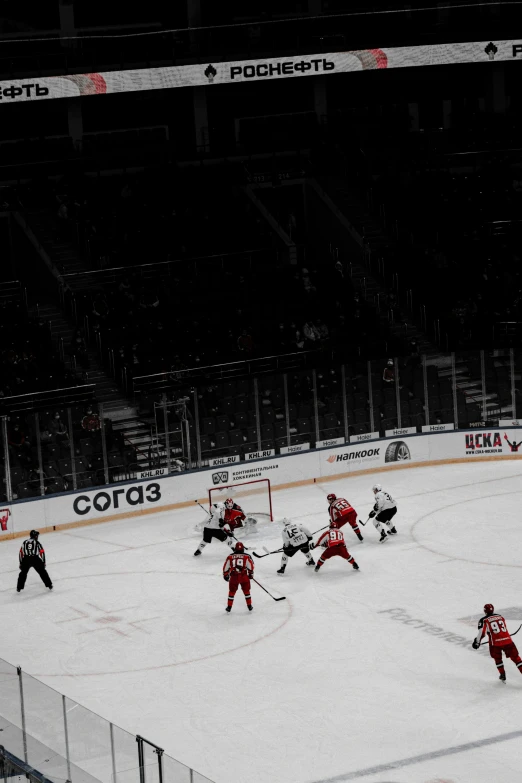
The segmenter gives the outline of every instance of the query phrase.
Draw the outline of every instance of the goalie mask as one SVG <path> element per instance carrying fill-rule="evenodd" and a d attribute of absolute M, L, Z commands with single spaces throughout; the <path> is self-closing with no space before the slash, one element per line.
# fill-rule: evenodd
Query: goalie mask
<path fill-rule="evenodd" d="M 225 507 L 230 510 L 233 508 L 234 504 L 234 503 L 233 499 L 229 498 L 225 500 Z"/>

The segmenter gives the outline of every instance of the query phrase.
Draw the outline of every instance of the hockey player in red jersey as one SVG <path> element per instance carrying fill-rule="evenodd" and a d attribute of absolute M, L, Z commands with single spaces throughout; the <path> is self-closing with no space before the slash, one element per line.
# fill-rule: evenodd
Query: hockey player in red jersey
<path fill-rule="evenodd" d="M 223 568 L 223 574 L 225 581 L 229 582 L 229 593 L 226 611 L 230 612 L 233 606 L 234 598 L 239 586 L 240 586 L 245 596 L 246 603 L 249 611 L 253 609 L 250 592 L 250 580 L 254 574 L 254 564 L 252 558 L 244 550 L 244 546 L 242 542 L 237 542 L 233 553 L 226 558 Z"/>
<path fill-rule="evenodd" d="M 225 522 L 229 527 L 232 533 L 236 529 L 244 527 L 246 518 L 246 516 L 241 507 L 230 498 L 225 500 L 225 513 L 224 518 Z"/>
<path fill-rule="evenodd" d="M 478 649 L 483 638 L 488 635 L 490 655 L 494 659 L 500 675 L 499 679 L 504 682 L 506 681 L 506 676 L 502 658 L 503 653 L 514 662 L 521 674 L 522 672 L 522 662 L 516 646 L 513 642 L 511 636 L 507 630 L 506 622 L 504 617 L 495 612 L 493 604 L 486 604 L 484 607 L 485 616 L 480 619 L 478 625 L 479 632 L 472 644 L 474 649 Z"/>
<path fill-rule="evenodd" d="M 348 522 L 360 541 L 363 541 L 363 537 L 357 524 L 357 513 L 345 498 L 338 498 L 333 492 L 327 496 L 327 500 L 329 504 L 329 511 L 330 521 L 336 521 L 339 529 Z"/>
<path fill-rule="evenodd" d="M 343 533 L 337 527 L 337 523 L 333 521 L 330 524 L 329 530 L 322 534 L 315 545 L 315 547 L 321 546 L 325 548 L 325 552 L 320 557 L 314 570 L 317 573 L 320 569 L 325 561 L 335 556 L 339 556 L 348 561 L 356 571 L 360 568 L 348 551 L 345 544 Z M 310 548 L 314 548 L 312 543 Z"/>

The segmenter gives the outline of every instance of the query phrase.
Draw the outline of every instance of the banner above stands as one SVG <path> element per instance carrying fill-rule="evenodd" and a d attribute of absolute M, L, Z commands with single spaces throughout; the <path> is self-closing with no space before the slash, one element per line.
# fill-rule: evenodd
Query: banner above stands
<path fill-rule="evenodd" d="M 522 427 L 509 429 L 479 429 L 409 436 L 302 452 L 283 457 L 279 455 L 251 462 L 233 462 L 207 469 L 181 473 L 161 478 L 114 485 L 27 501 L 18 502 L 0 509 L 0 539 L 23 533 L 32 529 L 49 530 L 142 515 L 144 525 L 148 514 L 167 511 L 184 506 L 193 506 L 198 501 L 207 503 L 209 487 L 245 482 L 262 478 L 270 479 L 272 490 L 300 485 L 306 483 L 345 481 L 351 475 L 363 472 L 371 475 L 373 481 L 385 470 L 476 459 L 522 459 Z"/>
<path fill-rule="evenodd" d="M 0 104 L 127 92 L 236 83 L 354 72 L 369 70 L 485 62 L 522 60 L 522 40 L 513 40 L 439 44 L 405 47 L 367 49 L 323 54 L 213 63 L 209 62 L 201 64 L 42 77 L 31 77 L 0 82 Z"/>

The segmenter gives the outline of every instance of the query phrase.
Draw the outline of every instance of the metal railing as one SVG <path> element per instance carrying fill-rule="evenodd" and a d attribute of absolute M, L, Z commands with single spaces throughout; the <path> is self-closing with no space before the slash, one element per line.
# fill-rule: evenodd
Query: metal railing
<path fill-rule="evenodd" d="M 43 395 L 34 411 L 34 394 L 1 419 L 0 462 L 2 466 L 0 500 L 8 502 L 131 480 L 151 469 L 162 469 L 162 475 L 204 467 L 223 457 L 250 460 L 255 453 L 272 454 L 293 447 L 304 449 L 382 436 L 408 427 L 409 432 L 420 432 L 425 425 L 451 424 L 458 428 L 496 424 L 500 420 L 515 420 L 522 407 L 520 399 L 520 359 L 511 348 L 499 351 L 471 351 L 431 356 L 413 354 L 404 359 L 386 357 L 379 360 L 338 363 L 332 354 L 309 352 L 138 377 L 132 380 L 138 418 L 131 432 L 106 417 L 103 406 L 77 399 L 75 404 L 60 405 L 60 397 Z"/>
<path fill-rule="evenodd" d="M 133 735 L 43 683 L 7 661 L 0 659 L 0 680 L 2 687 L 2 698 L 0 706 L 0 728 L 2 732 L 2 745 L 0 749 L 0 779 L 6 779 L 11 769 L 37 783 L 161 783 L 211 783 L 209 779 L 166 754 L 162 748 L 139 736 Z"/>

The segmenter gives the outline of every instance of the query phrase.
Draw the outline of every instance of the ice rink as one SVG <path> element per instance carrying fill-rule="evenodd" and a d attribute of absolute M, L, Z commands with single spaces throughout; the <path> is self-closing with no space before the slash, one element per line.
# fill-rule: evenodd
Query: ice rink
<path fill-rule="evenodd" d="M 371 522 L 363 529 L 363 544 L 345 527 L 345 542 L 361 567 L 358 573 L 339 558 L 329 561 L 317 575 L 299 552 L 289 563 L 284 578 L 276 574 L 280 555 L 255 560 L 257 579 L 287 600 L 276 603 L 253 584 L 254 611 L 249 614 L 239 592 L 231 615 L 225 613 L 227 589 L 220 572 L 229 548 L 214 541 L 199 558 L 192 557 L 201 536 L 193 530 L 204 514 L 198 507 L 43 535 L 54 592 L 46 591 L 33 570 L 23 593 L 16 594 L 18 539 L 0 545 L 3 632 L 0 656 L 132 733 L 140 733 L 165 748 L 166 752 L 218 783 L 322 783 L 363 779 L 371 783 L 518 783 L 522 778 L 522 677 L 512 662 L 506 661 L 507 684 L 501 684 L 486 647 L 478 653 L 470 647 L 485 602 L 492 602 L 514 632 L 522 620 L 522 462 L 504 461 L 399 470 L 273 492 L 274 516 L 300 519 L 314 530 L 327 523 L 327 492 L 347 497 L 364 521 L 373 504 L 372 485 L 378 479 L 398 502 L 397 536 L 381 545 Z M 258 550 L 280 546 L 280 524 L 273 522 L 243 541 Z M 514 640 L 522 651 L 522 631 Z"/>

